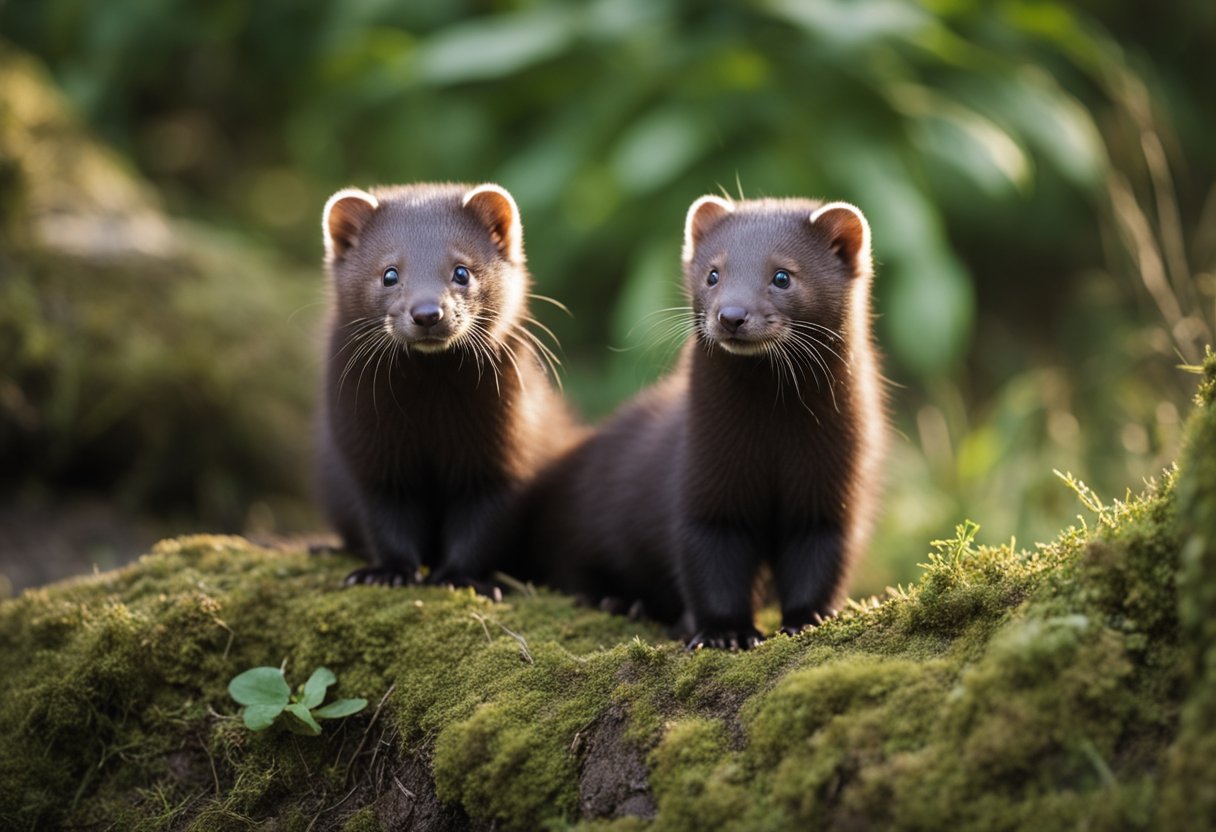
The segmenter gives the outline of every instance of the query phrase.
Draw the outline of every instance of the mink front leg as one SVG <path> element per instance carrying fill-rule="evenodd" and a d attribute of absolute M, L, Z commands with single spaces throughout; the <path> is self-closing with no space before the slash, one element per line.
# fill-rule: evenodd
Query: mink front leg
<path fill-rule="evenodd" d="M 787 537 L 778 552 L 775 567 L 777 590 L 782 612 L 782 632 L 792 635 L 834 614 L 832 607 L 845 574 L 845 556 L 843 535 L 839 526 L 827 525 L 802 530 Z"/>
<path fill-rule="evenodd" d="M 366 584 L 398 586 L 417 582 L 420 578 L 425 518 L 420 506 L 400 503 L 382 494 L 364 494 L 362 506 L 362 534 L 367 543 L 371 563 L 350 573 L 345 580 L 345 585 Z"/>
<path fill-rule="evenodd" d="M 343 549 L 368 561 L 372 558 L 370 547 L 364 536 L 364 518 L 362 494 L 340 456 L 336 451 L 328 434 L 324 434 L 319 451 L 318 464 L 318 490 L 327 515 L 342 541 L 339 550 Z M 325 551 L 331 547 L 318 546 L 316 551 Z"/>
<path fill-rule="evenodd" d="M 488 581 L 490 573 L 501 560 L 499 549 L 506 543 L 508 494 L 503 489 L 474 497 L 466 497 L 452 503 L 447 507 L 443 525 L 443 551 L 436 568 L 428 580 L 433 583 L 473 587 L 478 593 L 497 599 L 501 599 L 501 592 Z"/>
<path fill-rule="evenodd" d="M 754 625 L 751 591 L 758 562 L 758 551 L 753 541 L 741 530 L 726 524 L 693 523 L 684 526 L 678 565 L 682 593 L 693 620 L 694 634 L 687 642 L 688 649 L 707 647 L 722 649 L 747 649 L 760 643 L 762 637 Z"/>

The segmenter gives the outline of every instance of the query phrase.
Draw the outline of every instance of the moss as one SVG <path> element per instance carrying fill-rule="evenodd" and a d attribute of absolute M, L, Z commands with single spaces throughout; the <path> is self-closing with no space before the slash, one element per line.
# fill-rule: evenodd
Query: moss
<path fill-rule="evenodd" d="M 394 815 L 382 802 L 402 789 L 437 800 L 456 820 L 504 829 L 568 828 L 627 830 L 864 828 L 1089 829 L 1203 828 L 1216 822 L 1211 762 L 1216 750 L 1216 414 L 1212 358 L 1180 464 L 1138 497 L 1104 503 L 1077 482 L 1071 484 L 1090 511 L 1082 522 L 1032 551 L 980 545 L 970 524 L 933 548 L 920 583 L 877 604 L 854 604 L 839 618 L 799 638 L 775 637 L 748 654 L 686 653 L 654 627 L 579 608 L 551 592 L 515 595 L 498 604 L 464 590 L 338 588 L 350 559 L 258 548 L 239 538 L 203 536 L 168 540 L 131 567 L 22 594 L 0 604 L 0 826 L 19 829 L 71 824 L 141 828 L 227 829 L 273 821 L 277 828 L 371 828 Z M 250 735 L 225 692 L 227 680 L 248 666 L 284 663 L 293 683 L 323 663 L 338 674 L 337 695 L 369 698 L 368 710 L 308 739 L 278 729 Z M 620 754 L 623 784 L 588 783 L 588 759 Z M 584 817 L 590 806 L 634 817 Z"/>
<path fill-rule="evenodd" d="M 588 727 L 608 705 L 612 676 L 598 671 L 616 657 L 600 656 L 583 663 L 570 664 L 570 654 L 554 646 L 537 645 L 530 651 L 531 661 L 524 661 L 518 646 L 501 640 L 482 653 L 483 660 L 465 664 L 457 675 L 468 682 L 487 674 L 496 677 L 496 694 L 490 701 L 447 703 L 445 710 L 451 713 L 454 706 L 468 718 L 446 720 L 448 724 L 438 730 L 435 743 L 434 772 L 440 798 L 460 801 L 474 816 L 494 818 L 507 828 L 532 829 L 537 818 L 551 812 L 570 813 L 574 808 L 577 789 L 577 766 L 569 750 L 579 730 Z"/>
<path fill-rule="evenodd" d="M 1178 576 L 1178 613 L 1182 635 L 1184 685 L 1189 691 L 1181 716 L 1181 728 L 1169 755 L 1168 776 L 1163 789 L 1163 819 L 1175 828 L 1216 827 L 1216 779 L 1211 776 L 1212 760 L 1216 760 L 1216 357 L 1209 349 L 1203 370 L 1205 374 L 1196 398 L 1197 411 L 1188 426 L 1187 443 L 1189 452 L 1181 465 L 1178 486 L 1178 510 L 1183 519 L 1185 537 Z"/>
<path fill-rule="evenodd" d="M 359 810 L 350 816 L 342 826 L 342 832 L 383 832 L 384 828 L 377 818 L 373 809 L 369 806 Z"/>
<path fill-rule="evenodd" d="M 597 645 L 657 636 L 653 628 L 575 609 L 569 601 L 549 594 L 500 605 L 468 593 L 418 587 L 396 592 L 377 588 L 339 589 L 352 560 L 257 548 L 238 538 L 195 537 L 167 541 L 134 565 L 111 573 L 25 594 L 0 606 L 1 686 L 0 812 L 35 823 L 87 816 L 63 795 L 100 795 L 118 780 L 170 788 L 180 777 L 166 761 L 183 746 L 197 758 L 190 764 L 210 782 L 214 765 L 221 793 L 189 809 L 196 829 L 222 826 L 233 817 L 257 817 L 286 796 L 338 790 L 323 780 L 326 766 L 345 768 L 370 714 L 349 720 L 343 728 L 347 748 L 276 731 L 250 735 L 232 718 L 216 718 L 209 710 L 234 715 L 237 709 L 225 693 L 227 680 L 248 666 L 286 662 L 289 680 L 300 681 L 320 663 L 338 674 L 337 695 L 363 695 L 377 704 L 396 682 L 380 725 L 412 745 L 437 747 L 459 761 L 460 740 L 479 726 L 502 738 L 500 757 L 485 764 L 524 791 L 571 802 L 569 745 L 575 732 L 608 702 L 615 684 L 600 655 L 618 664 L 627 648 L 602 653 Z M 540 804 L 498 806 L 454 774 L 439 783 L 492 815 L 540 811 Z M 521 748 L 544 751 L 534 768 L 510 769 Z M 479 704 L 490 698 L 509 700 L 492 719 L 477 716 Z"/>
<path fill-rule="evenodd" d="M 659 813 L 655 828 L 664 830 L 689 829 L 726 829 L 731 821 L 742 817 L 747 807 L 749 797 L 741 769 L 732 762 L 722 764 L 723 757 L 729 758 L 730 744 L 726 729 L 719 721 L 701 718 L 687 718 L 668 725 L 663 739 L 653 754 L 653 784 L 658 796 Z"/>

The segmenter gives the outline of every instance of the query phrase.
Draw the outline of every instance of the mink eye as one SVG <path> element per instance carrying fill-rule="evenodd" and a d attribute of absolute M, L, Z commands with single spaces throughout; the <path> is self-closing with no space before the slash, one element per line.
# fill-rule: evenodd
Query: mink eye
<path fill-rule="evenodd" d="M 784 270 L 777 270 L 772 279 L 772 284 L 780 289 L 788 289 L 791 283 L 791 277 L 788 271 Z"/>
<path fill-rule="evenodd" d="M 382 282 L 385 287 L 391 287 L 397 285 L 399 281 L 399 275 L 398 270 L 394 267 L 389 267 L 383 272 Z"/>
<path fill-rule="evenodd" d="M 454 270 L 452 279 L 457 285 L 464 286 L 468 285 L 471 277 L 471 272 L 465 265 L 457 265 Z"/>
<path fill-rule="evenodd" d="M 714 286 L 718 284 L 720 277 L 719 273 L 717 269 L 711 269 L 706 280 L 708 286 Z"/>

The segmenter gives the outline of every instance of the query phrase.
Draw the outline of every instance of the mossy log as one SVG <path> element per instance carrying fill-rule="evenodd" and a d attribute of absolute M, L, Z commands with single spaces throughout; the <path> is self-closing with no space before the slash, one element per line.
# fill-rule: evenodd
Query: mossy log
<path fill-rule="evenodd" d="M 1106 504 L 1075 483 L 1086 512 L 1078 526 L 1029 551 L 974 544 L 974 525 L 936 546 L 917 585 L 847 609 L 839 618 L 799 637 L 774 637 L 749 653 L 686 652 L 657 628 L 584 609 L 551 592 L 510 594 L 502 603 L 446 588 L 339 588 L 351 559 L 258 548 L 239 538 L 201 536 L 166 541 L 131 567 L 24 593 L 0 607 L 0 826 L 147 829 L 674 829 L 1205 829 L 1216 823 L 1216 361 L 1209 356 L 1183 460 L 1140 496 Z M 283 663 L 293 684 L 323 664 L 338 673 L 338 695 L 367 697 L 369 708 L 311 739 L 280 729 L 248 732 L 225 691 L 228 680 L 247 667 Z"/>

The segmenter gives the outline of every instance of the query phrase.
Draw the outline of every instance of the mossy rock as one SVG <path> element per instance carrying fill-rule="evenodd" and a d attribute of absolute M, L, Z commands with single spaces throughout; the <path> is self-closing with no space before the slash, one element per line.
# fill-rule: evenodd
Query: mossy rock
<path fill-rule="evenodd" d="M 837 619 L 797 638 L 775 637 L 748 653 L 686 652 L 655 627 L 585 610 L 550 592 L 511 594 L 502 602 L 443 588 L 339 588 L 349 558 L 258 548 L 239 538 L 202 536 L 169 540 L 128 568 L 37 590 L 0 604 L 0 819 L 4 828 L 84 827 L 145 829 L 326 828 L 691 830 L 714 829 L 1204 829 L 1215 825 L 1216 685 L 1212 623 L 1216 618 L 1216 357 L 1209 357 L 1183 460 L 1139 497 L 1105 505 L 1076 483 L 1091 518 L 1031 551 L 975 545 L 973 525 L 936 546 L 919 584 L 877 603 L 854 604 Z M 293 684 L 322 664 L 337 672 L 337 695 L 369 698 L 370 708 L 310 739 L 281 729 L 247 732 L 226 692 L 226 681 L 250 666 L 284 663 Z"/>
<path fill-rule="evenodd" d="M 214 528 L 246 530 L 252 504 L 265 524 L 299 528 L 312 518 L 307 501 L 309 422 L 321 362 L 317 320 L 322 305 L 321 267 L 290 264 L 235 234 L 169 216 L 150 187 L 110 149 L 91 137 L 37 61 L 0 42 L 0 470 L 0 497 L 40 499 L 47 494 L 100 495 L 123 509 L 162 517 L 185 516 Z"/>

